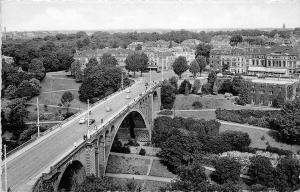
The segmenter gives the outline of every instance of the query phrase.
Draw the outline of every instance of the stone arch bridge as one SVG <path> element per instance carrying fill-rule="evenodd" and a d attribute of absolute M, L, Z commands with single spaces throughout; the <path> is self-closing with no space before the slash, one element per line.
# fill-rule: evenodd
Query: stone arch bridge
<path fill-rule="evenodd" d="M 90 138 L 84 140 L 67 155 L 61 159 L 58 163 L 52 166 L 49 173 L 43 173 L 42 175 L 33 187 L 33 192 L 46 191 L 53 192 L 66 191 L 73 191 L 74 187 L 82 182 L 87 175 L 94 175 L 99 177 L 104 176 L 109 155 L 114 141 L 118 140 L 124 142 L 130 139 L 134 139 L 141 144 L 146 143 L 151 141 L 151 132 L 153 121 L 153 106 L 159 109 L 161 104 L 160 93 L 161 89 L 158 84 L 149 91 L 141 94 L 136 98 L 117 114 L 107 123 L 103 125 L 99 124 L 92 126 Z"/>

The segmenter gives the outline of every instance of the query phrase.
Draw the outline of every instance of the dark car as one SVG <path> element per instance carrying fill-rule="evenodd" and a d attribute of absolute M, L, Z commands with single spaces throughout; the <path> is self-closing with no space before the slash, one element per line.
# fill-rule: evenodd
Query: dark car
<path fill-rule="evenodd" d="M 95 121 L 95 119 L 89 119 L 89 125 L 93 124 Z"/>

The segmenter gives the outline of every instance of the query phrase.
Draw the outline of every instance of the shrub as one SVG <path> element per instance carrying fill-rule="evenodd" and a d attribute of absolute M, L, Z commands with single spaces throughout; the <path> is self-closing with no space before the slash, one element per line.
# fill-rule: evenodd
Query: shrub
<path fill-rule="evenodd" d="M 272 147 L 268 145 L 266 148 L 266 151 L 273 153 L 277 153 L 278 155 L 282 155 L 289 156 L 293 154 L 293 152 L 288 150 L 285 150 L 274 147 Z"/>
<path fill-rule="evenodd" d="M 145 156 L 146 152 L 147 151 L 143 148 L 142 147 L 139 153 L 139 155 Z"/>
<path fill-rule="evenodd" d="M 201 90 L 203 94 L 211 94 L 213 90 L 212 91 L 212 87 L 210 83 L 207 83 L 202 86 L 202 90 Z"/>
<path fill-rule="evenodd" d="M 193 102 L 192 106 L 196 109 L 201 109 L 203 106 L 201 102 L 200 101 L 197 101 Z"/>
<path fill-rule="evenodd" d="M 178 91 L 179 94 L 189 94 L 191 90 L 192 86 L 190 82 L 188 80 L 184 80 L 181 84 Z"/>
<path fill-rule="evenodd" d="M 192 93 L 197 94 L 198 94 L 199 91 L 201 87 L 201 81 L 198 79 L 197 78 L 194 82 L 192 90 Z"/>
<path fill-rule="evenodd" d="M 230 144 L 235 150 L 242 150 L 242 149 L 250 146 L 251 140 L 248 134 L 248 133 L 243 132 L 239 131 L 232 131 L 228 130 L 220 134 L 221 138 L 226 142 Z"/>

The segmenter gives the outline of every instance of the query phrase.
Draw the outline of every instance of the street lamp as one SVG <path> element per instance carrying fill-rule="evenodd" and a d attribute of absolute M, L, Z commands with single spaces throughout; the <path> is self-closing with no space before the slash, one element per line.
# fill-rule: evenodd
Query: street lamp
<path fill-rule="evenodd" d="M 90 138 L 89 129 L 89 111 L 90 113 L 89 108 L 89 99 L 87 100 L 88 104 L 88 112 L 87 125 L 87 138 L 89 139 Z"/>
<path fill-rule="evenodd" d="M 39 116 L 39 105 L 38 96 L 37 98 L 37 127 L 38 131 L 37 129 L 38 133 L 37 131 L 37 137 L 40 137 L 40 129 Z"/>

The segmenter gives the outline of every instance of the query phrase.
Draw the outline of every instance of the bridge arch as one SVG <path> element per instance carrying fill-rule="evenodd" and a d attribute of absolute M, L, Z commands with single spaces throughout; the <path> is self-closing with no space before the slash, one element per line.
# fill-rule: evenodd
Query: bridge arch
<path fill-rule="evenodd" d="M 64 170 L 59 180 L 57 190 L 59 192 L 70 191 L 74 191 L 75 187 L 81 184 L 84 180 L 86 176 L 85 168 L 81 162 L 77 160 L 75 160 L 68 164 Z"/>

